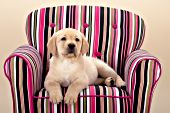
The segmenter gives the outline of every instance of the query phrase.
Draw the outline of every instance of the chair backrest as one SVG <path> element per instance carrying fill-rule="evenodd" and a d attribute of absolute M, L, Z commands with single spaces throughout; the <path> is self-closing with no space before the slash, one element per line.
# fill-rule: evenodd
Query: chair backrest
<path fill-rule="evenodd" d="M 48 69 L 48 63 L 50 56 L 47 50 L 47 42 L 54 32 L 64 28 L 73 28 L 77 29 L 83 33 L 86 37 L 89 43 L 90 47 L 88 55 L 95 57 L 97 57 L 101 59 L 107 63 L 124 79 L 124 67 L 126 58 L 131 52 L 140 48 L 142 44 L 144 37 L 145 26 L 142 18 L 135 14 L 131 12 L 119 9 L 112 8 L 108 7 L 92 6 L 80 6 L 73 5 L 69 6 L 62 6 L 42 8 L 37 10 L 33 11 L 28 15 L 26 23 L 26 32 L 29 44 L 35 47 L 39 52 L 41 56 L 43 63 L 43 78 L 44 80 Z"/>

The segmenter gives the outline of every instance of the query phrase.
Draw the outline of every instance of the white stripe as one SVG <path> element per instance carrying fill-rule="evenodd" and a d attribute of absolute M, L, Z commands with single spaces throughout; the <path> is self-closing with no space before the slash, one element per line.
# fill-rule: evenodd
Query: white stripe
<path fill-rule="evenodd" d="M 15 88 L 14 87 L 15 91 L 15 96 L 16 94 L 15 98 L 16 97 L 15 101 L 16 99 L 16 107 L 17 113 L 19 113 L 18 108 L 18 100 L 16 86 L 17 88 L 16 83 L 16 57 L 14 57 L 14 66 L 13 64 L 14 68 L 14 74 L 13 72 L 14 76 L 14 80 Z"/>
<path fill-rule="evenodd" d="M 157 73 L 156 80 L 159 78 L 160 74 L 160 67 L 158 67 Z"/>
<path fill-rule="evenodd" d="M 137 46 L 140 45 L 140 41 L 141 33 L 141 17 L 139 17 L 139 32 L 138 35 L 139 33 L 138 38 Z"/>
<path fill-rule="evenodd" d="M 107 113 L 111 112 L 108 110 L 110 110 L 109 107 L 109 99 L 110 98 L 106 97 L 107 101 Z M 108 88 L 109 87 L 105 86 L 106 90 L 106 96 L 109 96 Z"/>
<path fill-rule="evenodd" d="M 46 111 L 46 107 L 47 99 L 44 99 L 44 113 L 48 113 Z M 45 92 L 45 97 L 47 97 L 47 92 Z"/>
<path fill-rule="evenodd" d="M 110 22 L 109 23 L 110 23 L 109 25 L 109 35 L 108 35 L 109 37 L 108 37 L 108 49 L 107 49 L 107 65 L 109 62 L 108 62 L 109 61 L 108 59 L 109 59 L 109 50 L 111 50 L 109 48 L 110 47 L 110 43 L 111 43 L 111 38 L 113 38 L 111 37 L 111 29 L 112 29 L 112 25 L 111 25 L 111 8 L 110 8 L 110 13 L 109 14 L 110 15 L 110 18 L 109 19 L 110 19 Z M 111 48 L 112 49 L 112 48 Z M 111 59 L 110 60 L 111 60 Z"/>
<path fill-rule="evenodd" d="M 120 102 L 119 98 L 116 98 L 117 102 L 117 113 L 120 113 Z M 119 92 L 117 88 L 115 88 L 116 90 L 116 96 L 119 96 Z"/>
<path fill-rule="evenodd" d="M 34 29 L 34 15 L 35 11 L 32 12 L 31 21 L 31 38 L 33 46 L 35 47 L 34 42 L 34 37 L 33 33 Z"/>
<path fill-rule="evenodd" d="M 37 47 L 38 52 L 39 50 L 39 28 L 40 22 L 39 24 L 40 14 L 40 10 L 38 10 L 37 13 L 37 24 L 36 35 Z"/>
<path fill-rule="evenodd" d="M 92 54 L 94 51 L 93 52 L 93 47 L 94 43 L 93 45 L 94 41 L 94 37 L 95 39 L 94 34 L 94 26 L 95 12 L 95 6 L 93 6 L 92 9 L 92 23 L 91 28 L 92 26 L 91 37 L 91 42 L 90 46 L 91 44 L 90 51 L 90 56 L 92 56 Z"/>
<path fill-rule="evenodd" d="M 115 62 L 116 62 L 115 69 L 117 72 L 118 59 L 118 53 L 119 49 L 120 37 L 120 30 L 121 30 L 119 26 L 120 26 L 121 16 L 120 18 L 121 14 L 120 9 L 118 9 L 118 21 L 117 19 L 118 23 L 118 28 L 117 32 L 118 30 L 117 43 L 116 49 Z"/>
<path fill-rule="evenodd" d="M 57 104 L 54 104 L 54 113 L 57 113 Z"/>
<path fill-rule="evenodd" d="M 80 24 L 81 24 L 80 20 L 81 18 L 80 19 L 81 15 L 80 16 L 81 12 L 81 6 L 78 6 L 78 15 L 79 13 L 78 17 L 78 21 L 77 19 L 78 23 L 78 31 L 80 31 Z"/>
<path fill-rule="evenodd" d="M 146 110 L 146 106 L 145 106 L 147 103 L 146 104 L 147 100 L 147 97 L 148 93 L 149 85 L 148 85 L 150 80 L 149 79 L 147 76 L 147 84 L 146 89 L 145 96 L 144 107 L 144 112 Z M 149 60 L 148 65 L 147 75 L 149 75 L 150 70 L 150 66 L 149 66 L 151 62 Z"/>
<path fill-rule="evenodd" d="M 90 97 L 87 97 L 87 112 L 91 113 L 90 112 Z M 86 92 L 87 94 L 85 95 L 90 95 L 89 86 L 87 89 L 86 87 Z"/>
<path fill-rule="evenodd" d="M 80 97 L 80 113 L 83 113 L 83 97 Z M 80 96 L 83 96 L 83 89 L 80 93 Z"/>
<path fill-rule="evenodd" d="M 71 107 L 71 113 L 74 113 L 74 104 L 72 104 Z"/>
<path fill-rule="evenodd" d="M 64 6 L 64 10 L 63 21 L 63 28 L 66 28 L 66 12 L 67 6 Z"/>

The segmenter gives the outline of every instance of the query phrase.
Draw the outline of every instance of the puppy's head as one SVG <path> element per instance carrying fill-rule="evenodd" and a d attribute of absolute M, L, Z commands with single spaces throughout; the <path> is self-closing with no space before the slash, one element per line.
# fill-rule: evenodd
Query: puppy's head
<path fill-rule="evenodd" d="M 53 56 L 65 57 L 70 58 L 74 58 L 75 56 L 75 58 L 88 52 L 88 50 L 89 46 L 87 41 L 86 41 L 85 37 L 82 33 L 77 30 L 69 28 L 65 28 L 67 29 L 63 29 L 55 33 L 54 34 L 49 41 L 48 40 L 47 47 L 49 52 L 52 53 Z"/>

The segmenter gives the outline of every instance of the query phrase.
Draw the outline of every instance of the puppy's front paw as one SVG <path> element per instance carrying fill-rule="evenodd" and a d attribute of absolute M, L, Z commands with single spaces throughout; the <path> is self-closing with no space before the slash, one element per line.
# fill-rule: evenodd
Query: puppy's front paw
<path fill-rule="evenodd" d="M 112 86 L 116 85 L 118 87 L 125 86 L 127 84 L 118 76 L 116 79 L 112 77 L 109 77 L 105 79 L 105 84 L 108 86 Z"/>
<path fill-rule="evenodd" d="M 109 77 L 105 79 L 105 84 L 108 86 L 114 86 L 115 84 L 115 80 L 111 77 Z"/>
<path fill-rule="evenodd" d="M 58 93 L 54 91 L 53 91 L 49 93 L 49 98 L 51 102 L 59 104 L 57 103 L 60 103 L 63 99 L 63 98 L 62 94 Z"/>
<path fill-rule="evenodd" d="M 65 103 L 68 104 L 73 104 L 73 102 L 76 103 L 78 95 L 76 92 L 66 92 L 66 94 L 64 98 Z"/>

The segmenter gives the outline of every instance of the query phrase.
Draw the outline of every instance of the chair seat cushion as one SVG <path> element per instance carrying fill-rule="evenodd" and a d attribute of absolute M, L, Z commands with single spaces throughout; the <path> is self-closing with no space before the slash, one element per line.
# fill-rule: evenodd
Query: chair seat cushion
<path fill-rule="evenodd" d="M 130 99 L 131 99 L 127 92 L 124 90 L 116 87 L 112 87 L 102 86 L 97 85 L 95 86 L 89 86 L 85 89 L 80 92 L 77 102 L 72 105 L 68 105 L 64 103 L 64 101 L 58 104 L 54 104 L 49 101 L 48 92 L 43 88 L 39 93 L 38 91 L 34 97 L 34 102 L 35 112 L 42 113 L 85 113 L 130 113 Z M 62 92 L 64 96 L 66 94 L 67 88 L 62 88 Z"/>

